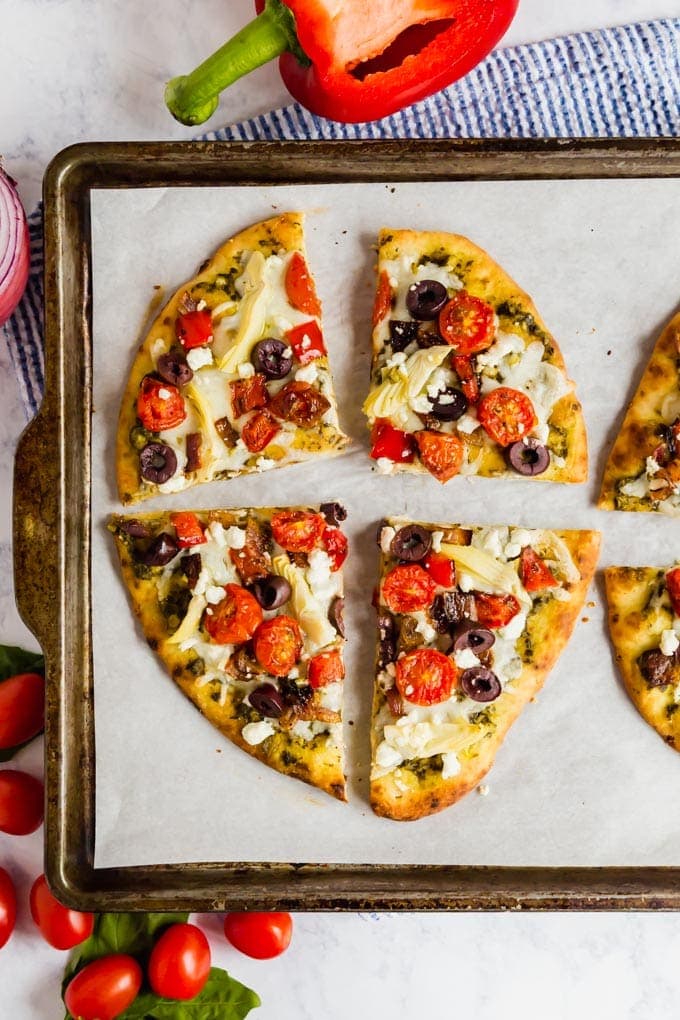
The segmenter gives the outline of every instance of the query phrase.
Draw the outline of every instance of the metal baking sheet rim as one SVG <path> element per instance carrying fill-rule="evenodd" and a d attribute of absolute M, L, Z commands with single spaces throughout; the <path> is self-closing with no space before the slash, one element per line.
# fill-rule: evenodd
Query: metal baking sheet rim
<path fill-rule="evenodd" d="M 237 908 L 319 910 L 609 910 L 680 909 L 680 867 L 532 868 L 224 863 L 164 865 L 94 869 L 94 741 L 89 554 L 91 370 L 89 224 L 90 188 L 348 181 L 666 177 L 680 176 L 680 143 L 672 139 L 608 141 L 566 140 L 516 141 L 429 141 L 270 143 L 99 143 L 73 146 L 56 156 L 45 175 L 45 399 L 38 415 L 24 432 L 17 452 L 14 489 L 14 563 L 16 596 L 20 613 L 43 647 L 47 663 L 45 867 L 51 886 L 64 903 L 83 910 L 221 910 Z"/>

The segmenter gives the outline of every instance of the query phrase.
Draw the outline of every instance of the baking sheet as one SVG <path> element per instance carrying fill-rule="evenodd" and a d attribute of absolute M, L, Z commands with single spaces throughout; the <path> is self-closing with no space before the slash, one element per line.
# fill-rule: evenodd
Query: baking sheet
<path fill-rule="evenodd" d="M 604 537 L 601 563 L 666 564 L 680 554 L 680 524 L 661 516 L 599 512 L 594 506 L 606 453 L 657 336 L 680 302 L 680 181 L 666 180 L 420 183 L 93 191 L 92 196 L 94 368 L 92 463 L 92 560 L 96 762 L 96 867 L 207 861 L 506 865 L 513 866 L 680 865 L 680 760 L 637 715 L 617 680 L 605 627 L 603 589 L 599 576 L 572 639 L 537 700 L 516 721 L 487 779 L 488 797 L 473 793 L 443 814 L 406 825 L 375 817 L 368 806 L 368 725 L 373 678 L 374 614 L 369 604 L 376 571 L 375 524 L 385 514 L 406 514 L 425 520 L 600 528 Z M 112 468 L 119 399 L 157 284 L 172 292 L 229 234 L 286 208 L 306 210 L 308 254 L 324 307 L 324 323 L 344 427 L 354 441 L 351 450 L 340 458 L 205 486 L 147 504 L 147 508 L 271 505 L 341 499 L 348 505 L 351 554 L 345 565 L 348 633 L 345 713 L 350 802 L 347 806 L 262 766 L 222 739 L 175 687 L 145 643 L 129 608 L 104 520 L 118 505 Z M 383 226 L 443 229 L 466 234 L 494 256 L 532 297 L 560 344 L 586 413 L 591 453 L 591 481 L 575 487 L 512 480 L 456 479 L 443 488 L 432 478 L 385 478 L 372 472 L 361 405 L 368 381 L 375 234 Z"/>

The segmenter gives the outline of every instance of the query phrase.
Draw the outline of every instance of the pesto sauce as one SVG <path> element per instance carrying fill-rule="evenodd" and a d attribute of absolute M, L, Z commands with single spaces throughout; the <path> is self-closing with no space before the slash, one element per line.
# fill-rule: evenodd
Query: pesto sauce
<path fill-rule="evenodd" d="M 523 309 L 521 305 L 506 300 L 497 306 L 496 311 L 499 318 L 509 318 L 515 326 L 519 326 L 525 329 L 528 334 L 546 343 L 549 339 L 547 333 L 537 324 L 533 315 Z M 554 349 L 550 348 L 550 354 L 554 353 Z"/>
<path fill-rule="evenodd" d="M 495 729 L 494 711 L 492 707 L 488 707 L 469 716 L 469 722 L 473 725 L 484 726 L 491 729 Z"/>
<path fill-rule="evenodd" d="M 443 768 L 443 762 L 442 755 L 440 754 L 427 758 L 421 758 L 405 761 L 401 767 L 411 772 L 421 782 L 427 778 L 428 774 L 433 773 L 440 773 Z"/>

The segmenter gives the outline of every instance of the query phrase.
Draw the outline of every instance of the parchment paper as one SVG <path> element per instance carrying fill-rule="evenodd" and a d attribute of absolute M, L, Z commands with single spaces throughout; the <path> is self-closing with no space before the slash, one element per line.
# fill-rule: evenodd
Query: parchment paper
<path fill-rule="evenodd" d="M 511 731 L 487 780 L 488 797 L 474 793 L 442 814 L 408 825 L 375 818 L 367 802 L 368 738 L 374 647 L 374 614 L 369 604 L 376 571 L 375 525 L 384 514 L 404 513 L 423 520 L 600 528 L 604 536 L 602 563 L 666 565 L 680 554 L 680 524 L 662 516 L 598 512 L 593 508 L 606 453 L 659 331 L 680 301 L 680 182 L 672 180 L 463 183 L 106 191 L 92 194 L 94 315 L 93 528 L 92 556 L 97 788 L 96 859 L 97 867 L 197 861 L 273 861 L 528 865 L 680 865 L 680 758 L 639 718 L 617 680 L 604 623 L 604 590 L 599 577 L 569 645 L 535 704 L 529 706 Z M 120 510 L 113 483 L 114 438 L 119 401 L 156 284 L 174 290 L 229 234 L 285 208 L 306 210 L 309 255 L 324 307 L 326 336 L 344 425 L 355 443 L 344 457 L 209 485 L 147 505 L 166 508 L 289 504 L 341 498 L 348 505 L 351 554 L 345 566 L 348 610 L 346 731 L 350 802 L 348 806 L 267 769 L 222 739 L 175 687 L 143 640 L 129 607 L 105 523 L 108 512 Z M 383 226 L 443 229 L 466 234 L 491 253 L 532 296 L 559 342 L 586 412 L 591 452 L 591 480 L 583 486 L 460 478 L 442 488 L 433 478 L 384 478 L 372 472 L 361 405 L 367 388 L 375 234 Z"/>

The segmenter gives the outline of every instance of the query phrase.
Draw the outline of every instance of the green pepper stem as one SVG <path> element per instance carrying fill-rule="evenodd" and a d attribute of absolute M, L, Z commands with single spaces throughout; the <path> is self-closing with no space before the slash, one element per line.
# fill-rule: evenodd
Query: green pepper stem
<path fill-rule="evenodd" d="M 292 14 L 279 0 L 268 0 L 265 10 L 188 75 L 174 78 L 167 85 L 165 91 L 165 102 L 172 115 L 180 122 L 186 125 L 197 125 L 207 120 L 216 110 L 220 93 L 231 84 L 251 71 L 277 57 L 287 50 L 299 49 Z"/>

